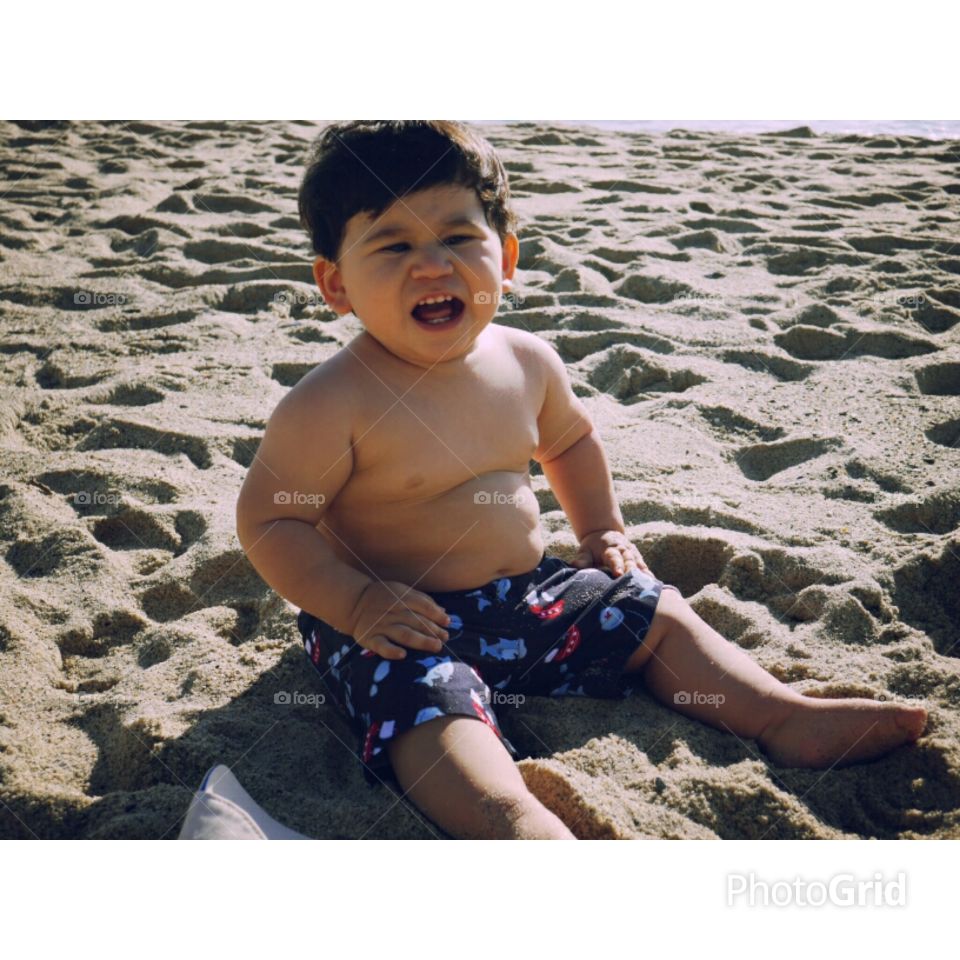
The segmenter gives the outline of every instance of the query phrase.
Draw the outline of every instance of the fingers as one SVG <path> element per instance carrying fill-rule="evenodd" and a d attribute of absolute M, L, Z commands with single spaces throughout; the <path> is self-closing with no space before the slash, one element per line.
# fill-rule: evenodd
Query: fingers
<path fill-rule="evenodd" d="M 449 635 L 444 628 L 451 621 L 445 611 L 432 597 L 403 583 L 390 581 L 381 581 L 372 585 L 364 596 L 365 604 L 352 629 L 353 637 L 359 645 L 387 659 L 396 660 L 406 657 L 405 647 L 435 653 L 440 651 Z"/>
<path fill-rule="evenodd" d="M 409 611 L 403 622 L 429 637 L 445 641 L 449 636 L 448 631 L 438 625 L 433 621 L 420 614 Z"/>
<path fill-rule="evenodd" d="M 436 623 L 441 629 L 447 626 L 450 619 L 446 612 L 432 597 L 421 593 L 418 598 L 422 604 L 416 608 L 416 611 L 422 613 Z"/>
<path fill-rule="evenodd" d="M 431 633 L 426 633 L 411 624 L 420 622 L 405 614 L 408 622 L 386 618 L 377 625 L 377 633 L 367 638 L 356 638 L 359 644 L 387 659 L 403 659 L 406 655 L 406 648 L 432 653 L 439 653 L 443 648 L 443 639 Z"/>
<path fill-rule="evenodd" d="M 398 642 L 424 650 L 439 651 L 449 638 L 448 632 L 439 627 L 434 623 L 414 613 L 410 613 L 397 619 L 393 626 L 410 631 L 403 636 L 410 636 L 417 641 L 408 643 L 401 637 L 397 637 Z"/>
<path fill-rule="evenodd" d="M 418 648 L 438 651 L 450 636 L 444 626 L 449 625 L 450 619 L 445 610 L 428 594 L 414 592 L 404 597 L 407 616 L 403 618 L 403 622 L 413 629 L 416 635 L 423 638 L 424 645 Z"/>
<path fill-rule="evenodd" d="M 397 588 L 398 600 L 395 606 L 397 610 L 405 610 L 424 617 L 431 622 L 431 626 L 435 625 L 441 630 L 449 624 L 449 618 L 445 610 L 429 595 L 398 583 L 393 585 Z"/>
<path fill-rule="evenodd" d="M 400 659 L 397 654 L 398 646 L 434 653 L 440 652 L 447 638 L 446 632 L 425 621 L 408 611 L 397 612 L 389 612 L 382 617 L 376 625 L 376 633 L 371 633 L 370 638 L 361 637 L 355 638 L 362 645 L 386 657 L 382 650 L 392 651 L 391 659 Z"/>
<path fill-rule="evenodd" d="M 397 660 L 404 659 L 407 654 L 403 648 L 392 643 L 385 637 L 381 635 L 377 635 L 364 642 L 361 646 L 372 651 L 385 659 L 392 660 Z"/>
<path fill-rule="evenodd" d="M 616 576 L 620 576 L 634 569 L 638 569 L 653 574 L 638 551 L 632 545 L 626 548 L 610 547 L 603 554 L 605 564 Z"/>

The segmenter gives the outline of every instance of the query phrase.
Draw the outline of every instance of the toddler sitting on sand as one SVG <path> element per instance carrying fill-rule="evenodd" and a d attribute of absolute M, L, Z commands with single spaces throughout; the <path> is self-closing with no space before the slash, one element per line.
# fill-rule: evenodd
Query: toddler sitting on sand
<path fill-rule="evenodd" d="M 626 697 L 638 686 L 676 711 L 757 743 L 775 765 L 822 768 L 868 760 L 918 738 L 927 722 L 924 709 L 862 699 L 820 699 L 803 696 L 773 677 L 704 622 L 675 588 L 658 580 L 626 534 L 600 438 L 552 346 L 532 333 L 493 323 L 499 301 L 514 277 L 519 251 L 505 170 L 491 145 L 463 124 L 438 121 L 360 121 L 327 126 L 313 146 L 300 191 L 300 214 L 316 253 L 314 276 L 327 304 L 338 314 L 354 313 L 365 331 L 303 378 L 276 406 L 238 499 L 237 531 L 246 554 L 268 585 L 301 609 L 298 622 L 308 656 L 357 736 L 357 754 L 370 784 L 392 776 L 415 805 L 451 836 L 463 838 L 574 838 L 567 826 L 528 791 L 514 761 L 516 750 L 501 731 L 494 707 L 515 695 Z M 538 461 L 580 544 L 572 564 L 544 552 L 537 500 L 530 486 L 529 460 Z"/>

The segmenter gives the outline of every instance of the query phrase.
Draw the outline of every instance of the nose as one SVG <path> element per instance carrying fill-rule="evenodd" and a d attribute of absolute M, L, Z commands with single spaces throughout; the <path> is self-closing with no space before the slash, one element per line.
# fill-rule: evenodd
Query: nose
<path fill-rule="evenodd" d="M 430 278 L 446 276 L 452 272 L 452 263 L 453 257 L 451 251 L 442 243 L 425 245 L 416 256 L 411 273 L 412 278 Z"/>

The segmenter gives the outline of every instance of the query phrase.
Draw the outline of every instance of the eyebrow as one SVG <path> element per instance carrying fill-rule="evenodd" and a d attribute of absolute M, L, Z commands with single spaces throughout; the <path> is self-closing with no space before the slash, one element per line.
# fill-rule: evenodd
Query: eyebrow
<path fill-rule="evenodd" d="M 386 227 L 365 238 L 361 243 L 362 246 L 366 247 L 386 238 L 407 233 L 407 228 L 397 226 L 395 227 Z M 465 216 L 457 216 L 445 221 L 442 225 L 441 229 L 446 229 L 459 226 L 468 226 L 477 227 L 478 225 L 475 221 Z"/>

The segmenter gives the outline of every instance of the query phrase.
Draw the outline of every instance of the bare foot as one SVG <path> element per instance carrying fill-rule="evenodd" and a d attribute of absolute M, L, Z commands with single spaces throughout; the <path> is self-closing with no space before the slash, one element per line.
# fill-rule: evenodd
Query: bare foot
<path fill-rule="evenodd" d="M 904 744 L 915 741 L 926 727 L 927 713 L 924 708 L 858 698 L 832 700 L 808 697 L 793 702 L 783 718 L 767 725 L 757 739 L 762 749 L 775 764 L 786 767 L 829 768 L 875 759 Z"/>

